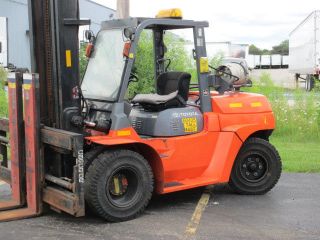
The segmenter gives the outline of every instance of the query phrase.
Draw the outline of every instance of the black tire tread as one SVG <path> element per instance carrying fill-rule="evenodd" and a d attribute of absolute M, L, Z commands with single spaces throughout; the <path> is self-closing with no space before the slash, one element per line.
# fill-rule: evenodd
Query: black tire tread
<path fill-rule="evenodd" d="M 95 158 L 105 150 L 105 147 L 103 146 L 96 146 L 96 147 L 90 150 L 84 154 L 84 173 L 86 174 L 89 168 L 89 167 Z"/>
<path fill-rule="evenodd" d="M 264 189 L 260 191 L 249 191 L 239 188 L 235 182 L 233 178 L 232 173 L 230 178 L 229 185 L 233 190 L 239 194 L 246 195 L 262 195 L 268 192 L 276 185 L 280 178 L 282 170 L 282 167 L 281 158 L 278 151 L 277 150 L 270 142 L 261 138 L 252 137 L 250 138 L 244 142 L 243 146 L 242 146 L 238 155 L 241 155 L 242 152 L 246 150 L 247 146 L 248 146 L 252 144 L 259 144 L 268 147 L 275 155 L 280 165 L 280 169 L 279 173 L 275 176 L 275 179 L 271 185 Z M 234 160 L 237 161 L 237 160 L 238 159 Z M 232 172 L 234 171 L 233 169 Z"/>
<path fill-rule="evenodd" d="M 126 221 L 137 217 L 144 211 L 148 204 L 152 196 L 154 184 L 153 172 L 149 164 L 146 159 L 139 154 L 133 151 L 127 150 L 110 150 L 99 154 L 89 167 L 87 174 L 85 185 L 85 199 L 87 203 L 94 213 L 108 221 L 113 222 Z M 116 218 L 107 214 L 101 207 L 98 199 L 96 193 L 95 195 L 95 190 L 94 186 L 98 183 L 99 173 L 104 166 L 117 159 L 120 156 L 130 156 L 130 157 L 134 156 L 144 162 L 147 167 L 148 174 L 151 178 L 149 185 L 150 191 L 147 193 L 148 195 L 144 205 L 140 208 L 138 212 L 131 216 L 126 218 Z"/>

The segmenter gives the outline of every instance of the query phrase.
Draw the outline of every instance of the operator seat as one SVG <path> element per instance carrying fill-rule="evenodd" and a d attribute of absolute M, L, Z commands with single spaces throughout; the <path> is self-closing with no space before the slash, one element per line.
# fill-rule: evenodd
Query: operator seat
<path fill-rule="evenodd" d="M 156 94 L 138 94 L 133 98 L 132 103 L 141 105 L 145 110 L 152 111 L 159 111 L 170 108 L 177 108 L 186 106 L 186 101 L 188 100 L 189 88 L 191 77 L 190 73 L 180 72 L 166 72 L 159 75 L 157 79 L 157 85 Z"/>

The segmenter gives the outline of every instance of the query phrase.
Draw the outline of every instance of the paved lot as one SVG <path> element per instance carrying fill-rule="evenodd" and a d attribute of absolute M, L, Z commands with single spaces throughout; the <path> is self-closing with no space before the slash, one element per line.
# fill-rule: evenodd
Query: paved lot
<path fill-rule="evenodd" d="M 187 226 L 203 193 L 203 189 L 187 191 L 154 198 L 143 216 L 137 219 L 122 223 L 106 223 L 92 216 L 80 219 L 76 219 L 71 217 L 50 212 L 38 218 L 5 223 L 0 223 L 0 240 L 40 239 L 53 240 L 59 239 L 67 240 L 76 239 L 96 240 L 105 239 L 112 240 L 119 239 L 123 240 L 142 239 L 148 240 L 159 239 L 169 240 L 174 239 L 217 239 L 221 240 L 230 239 L 320 239 L 320 174 L 283 174 L 279 183 L 272 191 L 263 196 L 241 196 L 233 194 L 225 187 L 215 187 L 210 196 L 210 200 L 204 211 L 196 233 L 190 236 L 185 234 Z M 6 186 L 0 186 L 1 200 L 4 193 L 8 190 Z"/>

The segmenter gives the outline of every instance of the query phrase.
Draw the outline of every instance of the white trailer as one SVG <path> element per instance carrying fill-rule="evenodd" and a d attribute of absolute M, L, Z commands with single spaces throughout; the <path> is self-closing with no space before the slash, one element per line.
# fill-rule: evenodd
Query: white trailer
<path fill-rule="evenodd" d="M 261 56 L 259 55 L 254 55 L 254 60 L 256 65 L 255 68 L 260 68 L 261 66 Z"/>
<path fill-rule="evenodd" d="M 281 55 L 279 54 L 272 54 L 271 57 L 271 64 L 272 68 L 280 68 L 281 66 Z"/>
<path fill-rule="evenodd" d="M 255 62 L 255 60 L 254 55 L 248 55 L 247 62 L 249 68 L 254 69 L 256 65 Z"/>
<path fill-rule="evenodd" d="M 320 65 L 320 10 L 313 12 L 292 31 L 289 36 L 289 71 L 295 74 L 296 77 L 297 87 L 299 79 L 303 79 L 305 82 L 305 86 L 307 91 L 311 91 L 314 86 L 315 79 L 319 79 Z"/>
<path fill-rule="evenodd" d="M 0 65 L 4 67 L 6 67 L 8 64 L 8 42 L 7 25 L 7 18 L 4 17 L 0 17 Z"/>
<path fill-rule="evenodd" d="M 271 56 L 269 55 L 261 55 L 261 59 L 260 64 L 261 68 L 270 68 L 271 66 Z"/>
<path fill-rule="evenodd" d="M 249 68 L 254 69 L 260 67 L 260 55 L 250 55 L 252 54 L 248 55 L 247 60 L 247 61 Z"/>
<path fill-rule="evenodd" d="M 287 68 L 289 65 L 289 56 L 287 55 L 283 55 L 282 58 L 282 68 Z"/>

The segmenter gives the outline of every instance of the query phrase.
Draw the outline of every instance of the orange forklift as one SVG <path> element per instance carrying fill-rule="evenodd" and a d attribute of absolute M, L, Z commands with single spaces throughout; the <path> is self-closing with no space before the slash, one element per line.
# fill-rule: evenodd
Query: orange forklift
<path fill-rule="evenodd" d="M 229 62 L 216 68 L 209 66 L 206 53 L 205 30 L 208 22 L 184 20 L 179 9 L 161 11 L 156 18 L 135 18 L 114 20 L 103 22 L 100 32 L 96 36 L 90 31 L 86 31 L 88 64 L 83 80 L 79 78 L 78 26 L 89 22 L 79 19 L 78 0 L 59 0 L 35 1 L 29 0 L 30 24 L 32 40 L 33 71 L 39 74 L 24 74 L 16 73 L 8 78 L 9 96 L 9 119 L 0 119 L 1 141 L 10 145 L 11 161 L 7 159 L 7 145 L 2 145 L 1 152 L 3 159 L 0 169 L 0 178 L 11 184 L 13 198 L 0 202 L 0 222 L 36 216 L 42 213 L 45 205 L 58 212 L 65 212 L 78 217 L 85 216 L 85 205 L 99 216 L 113 222 L 129 220 L 136 217 L 144 211 L 153 194 L 164 194 L 213 184 L 228 183 L 235 192 L 242 194 L 264 194 L 274 187 L 281 175 L 281 159 L 276 149 L 268 141 L 275 127 L 275 119 L 270 105 L 265 96 L 240 91 L 241 87 L 251 86 L 246 67 L 238 62 Z M 164 38 L 166 31 L 188 29 L 193 32 L 194 40 L 193 56 L 197 71 L 196 82 L 191 82 L 191 73 L 169 70 L 171 59 L 167 58 Z M 139 40 L 144 29 L 150 31 L 153 39 L 155 92 L 147 94 L 138 93 L 132 98 L 127 97 L 128 88 L 135 82 L 139 82 L 139 70 L 134 68 Z M 9 141 L 4 136 L 8 131 Z"/>

